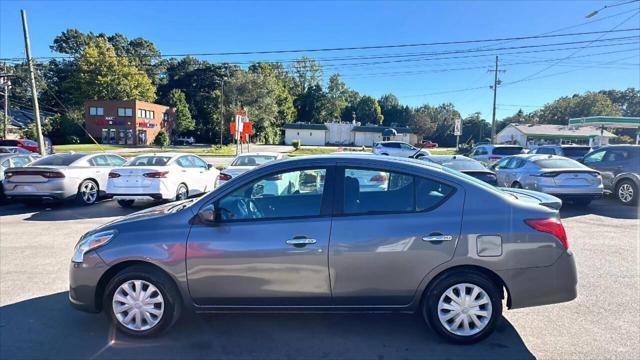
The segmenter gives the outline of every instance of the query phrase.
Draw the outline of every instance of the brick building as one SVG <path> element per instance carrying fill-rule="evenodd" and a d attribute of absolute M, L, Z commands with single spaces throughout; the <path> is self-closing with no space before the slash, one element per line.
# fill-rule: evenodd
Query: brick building
<path fill-rule="evenodd" d="M 97 140 L 105 144 L 124 144 L 147 145 L 152 144 L 160 130 L 164 130 L 171 135 L 175 122 L 175 109 L 162 105 L 135 100 L 122 101 L 118 100 L 90 100 L 85 102 L 85 125 L 88 132 Z"/>

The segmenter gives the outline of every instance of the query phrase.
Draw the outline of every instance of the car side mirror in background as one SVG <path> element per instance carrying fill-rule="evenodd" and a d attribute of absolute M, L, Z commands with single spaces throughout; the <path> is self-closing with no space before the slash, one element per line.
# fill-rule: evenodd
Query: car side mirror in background
<path fill-rule="evenodd" d="M 215 167 L 214 166 L 214 165 L 209 163 L 207 163 L 207 169 L 210 170 Z"/>
<path fill-rule="evenodd" d="M 216 214 L 215 207 L 213 204 L 209 204 L 200 209 L 200 210 L 197 215 L 200 221 L 206 224 L 210 224 L 215 222 L 216 218 Z"/>

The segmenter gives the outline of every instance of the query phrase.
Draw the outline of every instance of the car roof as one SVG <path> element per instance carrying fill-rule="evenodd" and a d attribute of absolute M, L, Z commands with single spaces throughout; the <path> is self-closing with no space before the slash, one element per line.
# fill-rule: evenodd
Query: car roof
<path fill-rule="evenodd" d="M 179 156 L 188 155 L 198 156 L 194 154 L 184 153 L 162 152 L 160 153 L 149 153 L 141 154 L 134 157 L 138 158 L 136 157 L 148 156 L 167 157 L 174 158 Z"/>
<path fill-rule="evenodd" d="M 238 157 L 245 156 L 277 156 L 275 157 L 282 155 L 281 153 L 275 152 L 251 152 L 247 153 L 243 153 L 236 156 Z"/>
<path fill-rule="evenodd" d="M 463 155 L 459 155 L 455 154 L 457 155 L 431 155 L 427 157 L 431 159 L 434 161 L 469 161 L 478 162 L 475 160 L 470 158 Z"/>

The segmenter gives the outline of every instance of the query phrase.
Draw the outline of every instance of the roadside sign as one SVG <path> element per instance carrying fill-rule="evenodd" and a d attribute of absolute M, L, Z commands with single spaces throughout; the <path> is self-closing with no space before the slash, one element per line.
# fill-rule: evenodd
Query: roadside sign
<path fill-rule="evenodd" d="M 454 130 L 454 135 L 456 136 L 460 136 L 462 133 L 462 126 L 460 117 L 455 119 Z"/>

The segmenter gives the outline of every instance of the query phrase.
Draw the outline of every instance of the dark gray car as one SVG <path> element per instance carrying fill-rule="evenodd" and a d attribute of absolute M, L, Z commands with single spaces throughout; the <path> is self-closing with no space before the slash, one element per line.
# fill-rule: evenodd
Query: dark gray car
<path fill-rule="evenodd" d="M 504 298 L 511 309 L 570 301 L 576 297 L 576 267 L 557 210 L 540 205 L 532 196 L 525 201 L 476 179 L 447 168 L 417 160 L 376 156 L 327 155 L 275 161 L 243 174 L 199 199 L 164 205 L 136 213 L 86 233 L 77 244 L 70 268 L 70 302 L 77 308 L 91 312 L 106 311 L 120 331 L 136 336 L 156 335 L 173 324 L 184 306 L 197 312 L 244 311 L 386 311 L 419 312 L 437 333 L 452 341 L 462 343 L 478 341 L 489 335 L 500 321 Z M 357 172 L 378 175 L 386 183 L 374 189 L 362 190 Z M 288 185 L 277 193 L 265 192 L 265 185 L 275 179 L 288 179 Z"/>
<path fill-rule="evenodd" d="M 613 145 L 600 148 L 591 152 L 584 157 L 583 162 L 586 165 L 600 172 L 602 179 L 605 191 L 614 194 L 624 205 L 637 205 L 638 203 L 640 184 L 640 146 L 636 145 Z"/>

